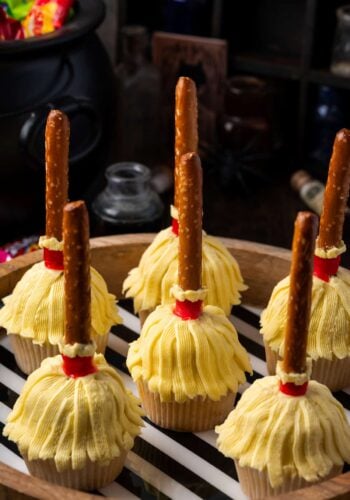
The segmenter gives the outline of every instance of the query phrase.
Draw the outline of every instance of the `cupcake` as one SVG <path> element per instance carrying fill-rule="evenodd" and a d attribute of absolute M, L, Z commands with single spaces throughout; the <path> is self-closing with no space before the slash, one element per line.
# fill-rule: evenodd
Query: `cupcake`
<path fill-rule="evenodd" d="M 295 227 L 285 339 L 284 359 L 277 365 L 277 375 L 256 380 L 244 393 L 236 407 L 230 414 L 224 423 L 215 429 L 219 435 L 217 443 L 220 451 L 226 456 L 234 459 L 240 483 L 245 494 L 252 499 L 264 498 L 306 487 L 337 475 L 342 471 L 344 462 L 350 462 L 350 428 L 343 407 L 332 395 L 329 389 L 316 381 L 310 381 L 311 360 L 306 358 L 307 335 L 310 311 L 314 244 L 317 224 L 316 215 L 305 212 L 298 215 Z"/>
<path fill-rule="evenodd" d="M 159 426 L 174 430 L 195 432 L 210 429 L 224 420 L 233 406 L 238 386 L 246 381 L 245 371 L 251 372 L 251 367 L 247 353 L 244 348 L 240 345 L 236 331 L 221 309 L 216 306 L 202 306 L 207 292 L 201 287 L 202 217 L 201 165 L 198 156 L 194 153 L 188 153 L 182 157 L 179 170 L 179 259 L 178 284 L 171 289 L 176 302 L 159 306 L 146 319 L 139 339 L 131 344 L 127 358 L 127 365 L 132 377 L 137 384 L 143 406 L 148 417 Z"/>
<path fill-rule="evenodd" d="M 136 398 L 126 390 L 122 380 L 115 370 L 109 366 L 102 354 L 95 354 L 95 347 L 90 338 L 91 330 L 90 306 L 91 302 L 87 211 L 83 202 L 66 204 L 64 216 L 65 335 L 61 345 L 61 355 L 45 359 L 39 368 L 30 375 L 24 386 L 21 394 L 8 418 L 3 434 L 16 443 L 31 474 L 54 484 L 84 490 L 91 490 L 102 487 L 113 481 L 122 470 L 127 453 L 140 431 L 142 411 Z"/>
<path fill-rule="evenodd" d="M 333 391 L 350 386 L 350 272 L 339 267 L 341 254 L 346 250 L 342 238 L 345 210 L 347 203 L 350 180 L 350 130 L 343 129 L 336 135 L 329 171 L 318 237 L 316 243 L 314 273 L 313 278 L 311 316 L 308 339 L 307 354 L 313 360 L 312 378 L 326 385 Z M 285 277 L 274 289 L 267 307 L 263 312 L 261 318 L 261 332 L 264 337 L 269 374 L 274 374 L 278 357 L 283 355 L 285 344 L 284 333 L 287 315 L 287 306 L 290 283 L 290 277 Z"/>
<path fill-rule="evenodd" d="M 44 261 L 36 264 L 28 270 L 16 286 L 12 294 L 4 299 L 4 306 L 0 311 L 0 325 L 6 329 L 10 337 L 17 363 L 23 372 L 28 374 L 40 366 L 41 361 L 49 356 L 53 356 L 59 353 L 58 345 L 63 338 L 64 332 L 64 302 L 62 222 L 63 208 L 68 196 L 68 170 L 69 124 L 67 117 L 61 111 L 55 110 L 50 112 L 47 122 L 46 129 L 46 235 L 40 238 L 40 245 L 44 251 Z M 91 268 L 91 334 L 99 352 L 104 352 L 107 344 L 110 327 L 114 324 L 121 323 L 115 302 L 115 296 L 109 293 L 105 281 L 95 269 Z"/>
<path fill-rule="evenodd" d="M 138 267 L 131 270 L 123 285 L 123 290 L 127 297 L 133 298 L 135 312 L 139 314 L 142 324 L 148 315 L 157 305 L 171 303 L 173 299 L 170 292 L 172 285 L 176 282 L 178 270 L 178 229 L 179 165 L 181 156 L 188 152 L 197 151 L 198 147 L 197 112 L 197 101 L 195 84 L 190 78 L 181 77 L 177 83 L 175 109 L 175 168 L 174 172 L 175 194 L 174 204 L 171 208 L 172 226 L 160 232 L 141 257 Z M 203 245 L 202 253 L 203 257 L 202 274 L 203 285 L 207 288 L 206 304 L 215 305 L 224 310 L 225 314 L 229 316 L 233 305 L 240 303 L 240 292 L 246 289 L 238 264 L 230 253 L 218 239 L 203 233 L 202 239 Z"/>

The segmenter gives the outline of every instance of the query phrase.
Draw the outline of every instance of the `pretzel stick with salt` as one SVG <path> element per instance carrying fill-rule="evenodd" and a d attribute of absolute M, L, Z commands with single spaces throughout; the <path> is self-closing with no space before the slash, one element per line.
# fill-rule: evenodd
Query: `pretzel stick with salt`
<path fill-rule="evenodd" d="M 323 208 L 320 223 L 319 234 L 317 242 L 317 247 L 326 249 L 340 246 L 342 241 L 342 237 L 345 214 L 349 192 L 350 180 L 350 131 L 344 128 L 337 133 L 334 143 L 325 192 Z"/>
<path fill-rule="evenodd" d="M 62 229 L 63 209 L 68 197 L 68 166 L 69 144 L 69 134 L 70 130 L 68 118 L 65 114 L 58 110 L 52 110 L 49 114 L 46 125 L 45 136 L 46 181 L 46 236 L 50 238 L 53 237 L 60 241 L 62 240 Z"/>
<path fill-rule="evenodd" d="M 65 299 L 65 344 L 71 344 L 78 343 L 83 344 L 90 343 L 91 313 L 90 266 L 89 229 L 88 213 L 84 201 L 78 201 L 67 204 L 64 209 L 63 221 L 64 257 Z"/>
<path fill-rule="evenodd" d="M 175 99 L 175 158 L 174 181 L 174 205 L 178 209 L 178 181 L 180 161 L 183 154 L 190 152 L 198 152 L 198 120 L 197 101 L 196 86 L 193 80 L 187 77 L 180 77 L 176 86 Z"/>
<path fill-rule="evenodd" d="M 196 153 L 192 152 L 182 156 L 179 167 L 178 185 L 179 237 L 179 251 L 178 284 L 184 290 L 197 290 L 201 288 L 202 256 L 202 171 L 199 157 Z"/>
<path fill-rule="evenodd" d="M 313 266 L 314 251 L 318 220 L 316 215 L 309 212 L 299 212 L 295 224 L 292 251 L 292 258 L 290 278 L 290 285 L 288 301 L 287 323 L 285 335 L 285 345 L 283 361 L 283 370 L 287 373 L 304 373 L 306 370 L 306 357 L 307 339 L 311 306 L 311 298 Z"/>

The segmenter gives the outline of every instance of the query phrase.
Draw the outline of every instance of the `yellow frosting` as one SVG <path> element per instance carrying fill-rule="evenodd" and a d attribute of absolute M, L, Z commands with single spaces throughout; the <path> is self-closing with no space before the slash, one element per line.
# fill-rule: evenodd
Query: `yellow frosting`
<path fill-rule="evenodd" d="M 317 247 L 317 243 L 316 241 L 315 255 L 322 258 L 327 259 L 332 259 L 337 257 L 346 251 L 346 247 L 343 241 L 342 240 L 340 247 L 322 248 Z"/>
<path fill-rule="evenodd" d="M 140 379 L 147 382 L 150 390 L 159 394 L 161 401 L 169 402 L 174 400 L 180 402 L 199 396 L 208 397 L 215 401 L 226 395 L 228 391 L 237 392 L 238 386 L 246 381 L 245 371 L 251 372 L 251 366 L 246 350 L 240 345 L 236 331 L 221 309 L 214 306 L 206 306 L 198 320 L 184 320 L 173 314 L 173 305 L 158 306 L 154 312 L 149 315 L 144 325 L 139 339 L 131 344 L 127 359 L 127 365 L 135 382 Z"/>
<path fill-rule="evenodd" d="M 335 357 L 341 359 L 350 355 L 350 272 L 340 267 L 336 276 L 330 278 L 328 283 L 313 276 L 311 316 L 308 336 L 307 353 L 314 360 L 321 358 L 331 359 Z M 289 277 L 286 277 L 275 286 L 267 307 L 261 315 L 261 332 L 264 336 L 264 340 L 274 351 L 278 351 L 283 355 L 284 343 L 284 337 L 287 315 L 287 307 L 289 288 Z"/>
<path fill-rule="evenodd" d="M 62 368 L 62 359 L 61 355 L 45 359 L 37 370 L 30 375 L 24 386 L 21 394 L 8 418 L 3 434 L 17 444 L 22 455 L 26 455 L 29 460 L 41 460 L 54 459 L 58 472 L 71 468 L 75 470 L 84 467 L 87 458 L 94 462 L 98 461 L 100 465 L 107 464 L 126 450 L 132 448 L 135 436 L 140 433 L 142 411 L 135 396 L 126 390 L 122 380 L 115 370 L 108 365 L 103 355 L 98 353 L 93 359 L 98 368 L 97 373 L 74 379 L 65 375 Z"/>
<path fill-rule="evenodd" d="M 196 302 L 200 300 L 202 300 L 202 301 L 206 298 L 207 294 L 207 290 L 205 289 L 193 290 L 184 290 L 179 286 L 174 284 L 170 291 L 171 295 L 176 299 L 180 301 L 184 301 L 186 300 L 192 302 Z"/>
<path fill-rule="evenodd" d="M 219 435 L 217 442 L 219 450 L 226 456 L 238 460 L 240 467 L 248 467 L 267 472 L 271 486 L 278 487 L 289 477 L 299 476 L 311 482 L 327 476 L 334 464 L 340 466 L 350 461 L 350 429 L 343 407 L 332 395 L 328 388 L 315 381 L 310 381 L 305 395 L 297 397 L 289 396 L 279 391 L 279 379 L 276 375 L 255 381 L 250 388 L 245 391 L 237 405 L 222 425 L 216 427 L 216 431 Z"/>
<path fill-rule="evenodd" d="M 17 284 L 12 294 L 4 299 L 4 307 L 0 309 L 0 323 L 10 334 L 18 334 L 26 338 L 31 338 L 35 344 L 42 344 L 46 342 L 56 346 L 62 339 L 64 334 L 64 280 L 63 271 L 50 270 L 46 268 L 44 262 L 40 262 L 27 271 Z M 92 336 L 105 335 L 113 324 L 117 324 L 122 322 L 115 304 L 115 296 L 109 293 L 105 281 L 95 269 L 91 268 L 91 292 Z"/>
<path fill-rule="evenodd" d="M 173 233 L 171 228 L 167 228 L 158 234 L 142 256 L 138 267 L 131 270 L 123 285 L 123 292 L 127 292 L 125 296 L 134 298 L 134 306 L 136 313 L 141 310 L 154 309 L 157 305 L 171 303 L 173 299 L 170 292 L 171 287 L 177 282 L 178 268 L 178 239 Z M 207 235 L 203 232 L 202 282 L 204 287 L 208 289 L 206 303 L 222 308 L 227 316 L 231 313 L 232 305 L 240 303 L 240 292 L 247 288 L 243 281 L 237 262 L 230 253 L 218 239 Z"/>
<path fill-rule="evenodd" d="M 64 355 L 71 358 L 80 357 L 89 357 L 94 355 L 96 350 L 96 345 L 94 342 L 87 344 L 76 343 L 72 344 L 66 344 L 63 339 L 59 344 L 59 351 Z"/>
<path fill-rule="evenodd" d="M 295 385 L 302 385 L 310 380 L 311 373 L 312 369 L 312 360 L 308 357 L 306 364 L 306 373 L 295 373 L 291 372 L 287 373 L 283 371 L 282 367 L 282 363 L 279 361 L 277 362 L 276 373 L 282 383 L 292 383 Z"/>
<path fill-rule="evenodd" d="M 50 250 L 57 251 L 63 251 L 63 241 L 59 241 L 55 238 L 53 237 L 49 238 L 46 236 L 41 236 L 39 240 L 39 244 L 40 248 L 46 248 Z"/>

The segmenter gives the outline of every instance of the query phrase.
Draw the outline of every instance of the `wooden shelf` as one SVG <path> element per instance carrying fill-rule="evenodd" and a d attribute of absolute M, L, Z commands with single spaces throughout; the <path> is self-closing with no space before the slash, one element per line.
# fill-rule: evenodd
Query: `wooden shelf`
<path fill-rule="evenodd" d="M 299 80 L 301 76 L 301 70 L 298 59 L 285 59 L 272 56 L 263 55 L 256 53 L 245 53 L 237 55 L 233 59 L 233 67 L 235 71 L 244 72 L 287 79 Z"/>
<path fill-rule="evenodd" d="M 322 85 L 326 85 L 344 89 L 350 89 L 350 78 L 339 76 L 332 73 L 328 70 L 310 70 L 307 77 L 308 82 Z"/>

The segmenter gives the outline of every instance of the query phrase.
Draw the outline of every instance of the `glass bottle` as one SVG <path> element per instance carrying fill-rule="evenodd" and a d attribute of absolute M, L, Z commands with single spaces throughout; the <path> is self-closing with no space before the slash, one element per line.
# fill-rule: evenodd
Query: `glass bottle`
<path fill-rule="evenodd" d="M 311 177 L 309 173 L 304 170 L 299 170 L 294 173 L 291 179 L 291 184 L 293 188 L 298 192 L 301 198 L 307 206 L 317 214 L 321 215 L 322 211 L 325 188 L 324 184 L 317 180 Z"/>
<path fill-rule="evenodd" d="M 144 232 L 150 232 L 159 230 L 161 225 L 161 218 L 163 211 L 163 205 L 158 195 L 153 189 L 151 185 L 151 174 L 150 169 L 140 163 L 124 162 L 110 165 L 106 170 L 105 175 L 107 180 L 107 184 L 105 188 L 95 199 L 92 204 L 92 208 L 94 221 L 94 234 L 99 235 Z"/>
<path fill-rule="evenodd" d="M 148 39 L 146 28 L 142 26 L 125 26 L 122 30 L 122 59 L 115 71 L 117 108 L 116 112 L 117 118 L 116 156 L 119 161 L 136 161 L 152 166 L 159 159 L 160 149 L 160 113 L 161 93 L 160 74 L 157 68 L 147 60 L 146 54 Z"/>
<path fill-rule="evenodd" d="M 331 68 L 331 72 L 338 75 L 348 77 L 350 76 L 350 5 L 345 5 L 345 6 L 338 8 L 336 12 L 337 16 L 337 25 L 333 49 Z"/>

